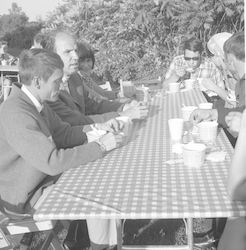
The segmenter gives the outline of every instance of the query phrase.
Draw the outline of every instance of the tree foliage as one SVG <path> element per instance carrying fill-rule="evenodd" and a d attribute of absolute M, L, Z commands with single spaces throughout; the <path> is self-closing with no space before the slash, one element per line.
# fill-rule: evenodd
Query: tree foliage
<path fill-rule="evenodd" d="M 12 3 L 12 7 L 13 8 L 9 9 L 9 13 L 10 14 L 1 16 L 0 21 L 0 37 L 2 37 L 7 33 L 9 33 L 21 27 L 26 25 L 28 21 L 28 17 L 26 16 L 24 12 L 22 12 L 22 8 L 17 5 L 16 3 Z"/>
<path fill-rule="evenodd" d="M 244 0 L 64 0 L 64 4 L 58 6 L 54 11 L 49 13 L 44 23 L 38 23 L 47 30 L 51 29 L 60 28 L 67 29 L 74 33 L 78 40 L 87 43 L 94 49 L 96 58 L 96 70 L 98 74 L 110 80 L 116 81 L 120 78 L 125 79 L 136 79 L 151 78 L 163 75 L 172 57 L 180 53 L 182 42 L 188 37 L 192 35 L 196 35 L 206 43 L 213 34 L 226 31 L 232 33 L 244 30 Z M 27 36 L 33 32 L 29 31 L 25 33 L 21 24 L 20 27 L 15 32 L 19 35 L 23 33 Z M 12 5 L 12 13 L 18 16 L 21 10 Z M 3 15 L 0 19 L 1 32 L 3 25 Z M 18 33 L 20 29 L 22 32 Z"/>
<path fill-rule="evenodd" d="M 33 22 L 28 22 L 28 18 L 24 12 L 23 12 L 21 7 L 19 7 L 16 3 L 12 3 L 11 9 L 9 9 L 9 13 L 8 15 L 4 15 L 0 17 L 0 36 L 1 40 L 7 41 L 9 47 L 17 48 L 22 49 L 29 49 L 31 46 L 33 42 L 33 37 L 42 29 L 43 25 L 41 21 L 37 23 Z"/>
<path fill-rule="evenodd" d="M 89 44 L 96 51 L 96 68 L 98 73 L 114 80 L 121 78 L 126 79 L 135 79 L 152 78 L 163 74 L 172 57 L 180 53 L 181 45 L 184 39 L 192 35 L 196 35 L 206 43 L 213 34 L 225 31 L 233 33 L 234 32 L 244 30 L 244 0 L 238 0 L 133 0 L 82 1 L 78 0 L 66 0 L 64 5 L 58 7 L 47 19 L 46 26 L 50 28 L 58 27 L 69 29 L 75 34 L 79 41 L 83 41 Z"/>

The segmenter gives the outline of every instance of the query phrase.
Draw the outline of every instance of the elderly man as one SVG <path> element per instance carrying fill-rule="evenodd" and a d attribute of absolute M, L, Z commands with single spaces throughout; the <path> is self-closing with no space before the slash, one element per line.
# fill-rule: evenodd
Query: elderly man
<path fill-rule="evenodd" d="M 81 125 L 96 122 L 103 122 L 111 118 L 114 118 L 118 116 L 127 116 L 131 118 L 143 118 L 147 116 L 148 112 L 147 106 L 141 105 L 135 101 L 130 102 L 132 103 L 122 104 L 100 99 L 97 102 L 84 87 L 78 74 L 78 65 L 77 44 L 75 38 L 70 34 L 68 32 L 56 30 L 46 35 L 45 41 L 46 47 L 44 48 L 54 51 L 60 56 L 64 63 L 64 76 L 59 99 L 53 103 L 49 103 L 51 108 L 60 116 L 62 120 L 68 122 L 72 125 Z"/>
<path fill-rule="evenodd" d="M 227 67 L 232 73 L 239 80 L 236 84 L 235 92 L 237 103 L 237 107 L 231 109 L 223 107 L 224 106 L 219 106 L 215 109 L 210 110 L 206 110 L 198 109 L 193 112 L 190 117 L 190 123 L 196 124 L 202 121 L 207 120 L 218 120 L 218 123 L 222 125 L 224 128 L 228 128 L 233 131 L 238 132 L 239 130 L 239 126 L 240 122 L 241 114 L 245 108 L 245 36 L 244 32 L 236 33 L 227 40 L 224 45 L 225 61 Z"/>

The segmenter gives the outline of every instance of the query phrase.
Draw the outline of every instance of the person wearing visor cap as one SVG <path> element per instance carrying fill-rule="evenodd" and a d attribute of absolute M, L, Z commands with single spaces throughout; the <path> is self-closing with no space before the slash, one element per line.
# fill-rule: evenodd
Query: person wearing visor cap
<path fill-rule="evenodd" d="M 223 48 L 225 41 L 229 39 L 232 35 L 231 33 L 225 32 L 221 32 L 223 33 L 219 33 L 212 36 L 207 43 L 208 55 L 210 59 L 217 67 L 221 72 L 223 75 L 225 85 L 227 92 L 224 92 L 227 94 L 226 99 L 225 107 L 231 108 L 236 106 L 235 93 L 235 85 L 238 79 L 232 74 L 234 73 L 230 71 L 230 65 L 226 63 Z"/>
<path fill-rule="evenodd" d="M 183 45 L 183 54 L 175 57 L 174 58 L 166 72 L 165 76 L 165 80 L 163 82 L 164 89 L 169 83 L 174 82 L 181 82 L 184 77 L 189 74 L 188 78 L 195 79 L 201 79 L 204 87 L 206 83 L 206 89 L 203 91 L 210 97 L 216 96 L 218 100 L 219 98 L 217 93 L 219 89 L 224 91 L 225 87 L 222 74 L 215 64 L 208 59 L 203 56 L 203 51 L 204 47 L 202 41 L 194 36 L 185 41 Z M 214 87 L 211 91 L 210 86 L 216 86 L 216 91 L 214 91 Z"/>

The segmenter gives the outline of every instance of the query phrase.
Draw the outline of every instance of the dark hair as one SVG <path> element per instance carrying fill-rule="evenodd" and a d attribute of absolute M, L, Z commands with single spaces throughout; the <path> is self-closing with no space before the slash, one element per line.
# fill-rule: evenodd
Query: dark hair
<path fill-rule="evenodd" d="M 79 58 L 79 61 L 84 61 L 86 59 L 91 59 L 93 64 L 92 65 L 92 69 L 94 68 L 95 60 L 94 52 L 92 50 L 88 45 L 82 43 L 78 43 L 77 45 L 77 49 Z"/>
<path fill-rule="evenodd" d="M 37 33 L 34 37 L 34 39 L 33 40 L 38 43 L 41 43 L 42 39 L 43 41 L 44 33 Z"/>
<path fill-rule="evenodd" d="M 47 81 L 52 74 L 53 74 L 56 69 L 63 69 L 64 65 L 59 55 L 51 51 L 43 49 L 33 49 L 29 50 L 24 50 L 21 52 L 18 65 L 20 77 L 24 85 L 30 85 L 32 80 L 35 76 L 37 76 L 44 79 L 44 81 Z"/>
<path fill-rule="evenodd" d="M 33 45 L 36 41 L 36 43 L 41 45 L 43 49 L 44 47 L 44 45 L 45 33 L 40 33 L 42 32 L 38 33 L 34 36 L 33 41 Z"/>
<path fill-rule="evenodd" d="M 237 60 L 243 61 L 244 63 L 245 59 L 245 36 L 244 32 L 239 32 L 234 34 L 224 43 L 223 48 L 226 57 L 229 54 L 233 54 Z"/>
<path fill-rule="evenodd" d="M 194 37 L 194 36 L 190 38 L 184 42 L 183 47 L 184 52 L 185 50 L 189 50 L 195 52 L 199 51 L 201 55 L 203 51 L 203 44 L 201 40 L 196 37 Z"/>

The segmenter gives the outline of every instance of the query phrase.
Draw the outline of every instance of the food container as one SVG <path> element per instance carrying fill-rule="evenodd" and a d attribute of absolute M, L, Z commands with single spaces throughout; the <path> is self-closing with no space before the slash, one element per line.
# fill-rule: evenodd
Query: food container
<path fill-rule="evenodd" d="M 204 142 L 213 142 L 217 137 L 217 133 L 218 123 L 216 122 L 202 122 L 198 124 L 199 136 L 200 140 Z"/>
<path fill-rule="evenodd" d="M 184 120 L 185 121 L 189 121 L 190 116 L 193 111 L 199 107 L 193 106 L 186 106 L 181 108 L 182 116 Z"/>
<path fill-rule="evenodd" d="M 205 153 L 206 147 L 204 144 L 196 143 L 188 143 L 190 144 L 183 145 L 182 148 L 183 161 L 184 165 L 188 167 L 195 168 L 201 167 L 204 163 L 205 159 Z"/>

